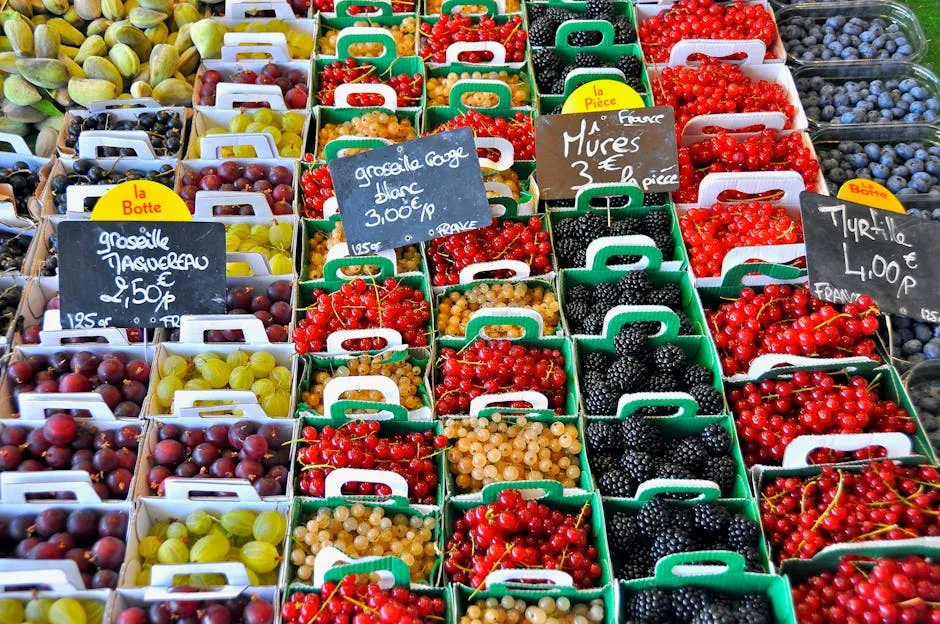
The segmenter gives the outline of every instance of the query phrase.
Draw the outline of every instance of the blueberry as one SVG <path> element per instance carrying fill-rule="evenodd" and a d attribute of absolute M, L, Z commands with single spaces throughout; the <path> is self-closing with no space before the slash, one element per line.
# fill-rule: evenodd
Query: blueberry
<path fill-rule="evenodd" d="M 902 178 L 898 176 L 892 176 L 887 179 L 887 186 L 892 192 L 897 193 L 902 189 L 906 188 L 906 181 Z"/>
<path fill-rule="evenodd" d="M 891 153 L 885 153 L 880 156 L 878 162 L 887 167 L 892 167 L 896 164 L 897 160 L 896 156 Z"/>
<path fill-rule="evenodd" d="M 873 176 L 879 178 L 888 178 L 890 175 L 890 171 L 888 167 L 882 164 L 878 163 L 873 163 L 869 168 Z"/>
<path fill-rule="evenodd" d="M 924 87 L 918 85 L 911 89 L 910 93 L 915 99 L 920 100 L 925 100 L 929 95 L 928 90 Z"/>
<path fill-rule="evenodd" d="M 925 168 L 925 164 L 923 161 L 916 158 L 911 158 L 906 161 L 904 166 L 911 172 L 914 173 L 923 172 Z"/>
<path fill-rule="evenodd" d="M 926 343 L 932 339 L 933 335 L 931 327 L 926 323 L 917 323 L 914 327 L 914 334 L 916 339 Z M 940 341 L 938 341 L 938 346 L 940 346 Z"/>
<path fill-rule="evenodd" d="M 865 154 L 857 153 L 853 154 L 849 157 L 849 162 L 853 168 L 858 168 L 866 166 L 869 163 L 868 158 Z"/>
<path fill-rule="evenodd" d="M 931 213 L 931 218 L 935 220 L 940 220 L 940 208 L 934 208 Z M 935 336 L 940 337 L 940 324 L 935 329 Z"/>
<path fill-rule="evenodd" d="M 853 111 L 847 111 L 843 112 L 840 118 L 841 123 L 845 124 L 849 124 L 860 123 L 861 120 L 859 115 Z"/>
<path fill-rule="evenodd" d="M 940 339 L 936 338 L 932 339 L 924 346 L 923 351 L 924 355 L 929 359 L 935 359 L 940 358 Z"/>
<path fill-rule="evenodd" d="M 926 161 L 929 155 L 929 153 L 922 147 L 915 150 L 914 157 L 915 158 L 922 161 Z"/>
<path fill-rule="evenodd" d="M 935 98 L 930 98 L 925 101 L 925 104 L 930 111 L 935 111 L 940 110 L 940 101 Z"/>
<path fill-rule="evenodd" d="M 898 143 L 895 147 L 895 152 L 900 158 L 905 159 L 913 158 L 915 149 L 908 144 L 904 143 Z"/>
<path fill-rule="evenodd" d="M 877 144 L 871 143 L 865 144 L 864 150 L 865 154 L 871 161 L 875 161 L 879 159 L 881 152 L 880 148 Z"/>

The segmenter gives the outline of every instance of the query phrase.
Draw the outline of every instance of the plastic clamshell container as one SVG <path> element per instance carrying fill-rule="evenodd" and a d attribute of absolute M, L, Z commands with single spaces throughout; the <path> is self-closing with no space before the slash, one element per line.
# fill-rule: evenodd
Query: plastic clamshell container
<path fill-rule="evenodd" d="M 896 123 L 880 125 L 864 125 L 832 126 L 818 130 L 811 135 L 814 147 L 817 152 L 838 148 L 840 142 L 856 142 L 863 146 L 869 142 L 880 146 L 914 142 L 924 143 L 925 148 L 940 146 L 940 128 L 931 125 L 923 124 Z M 896 194 L 896 196 L 906 208 L 918 208 L 930 210 L 940 201 L 940 197 L 931 197 L 927 194 Z M 832 187 L 831 192 L 837 194 L 839 189 Z"/>
<path fill-rule="evenodd" d="M 775 41 L 769 48 L 760 40 L 745 40 L 689 39 L 681 41 L 674 45 L 668 63 L 647 63 L 648 68 L 664 65 L 686 65 L 694 63 L 688 60 L 689 56 L 702 52 L 710 56 L 721 57 L 742 53 L 746 54 L 746 59 L 732 62 L 751 64 L 777 64 L 786 62 L 786 53 L 780 36 L 778 26 Z M 676 6 L 669 2 L 660 2 L 654 3 L 638 2 L 635 7 L 637 26 L 646 20 Z M 776 23 L 780 21 L 774 17 L 774 12 L 767 0 L 748 0 L 748 4 L 759 4 L 765 7 Z M 765 58 L 765 52 L 770 54 Z M 641 39 L 640 46 L 644 44 Z"/>
<path fill-rule="evenodd" d="M 792 73 L 792 78 L 798 91 L 800 81 L 820 77 L 830 84 L 841 85 L 850 81 L 868 81 L 879 80 L 883 81 L 894 80 L 902 81 L 906 78 L 913 78 L 922 86 L 928 90 L 930 97 L 940 99 L 940 78 L 932 71 L 922 65 L 905 61 L 880 61 L 864 63 L 826 62 L 815 63 L 795 68 Z M 907 123 L 897 120 L 871 123 L 845 124 L 823 121 L 807 115 L 811 129 L 815 130 L 823 128 L 836 127 L 840 128 L 874 126 L 882 127 L 890 124 Z M 939 117 L 929 125 L 940 125 L 940 115 Z"/>
<path fill-rule="evenodd" d="M 779 9 L 776 15 L 778 27 L 785 26 L 788 20 L 795 18 L 809 19 L 821 23 L 832 16 L 846 16 L 857 17 L 867 21 L 876 18 L 883 18 L 890 24 L 897 24 L 906 35 L 909 43 L 913 49 L 913 53 L 904 60 L 914 63 L 926 54 L 928 46 L 926 36 L 913 10 L 903 4 L 889 0 L 860 0 L 858 1 L 826 2 L 807 2 Z M 859 59 L 855 60 L 830 60 L 824 62 L 842 64 L 870 64 L 873 59 Z M 795 65 L 811 65 L 819 61 L 807 62 L 788 53 L 786 59 L 788 63 Z"/>
<path fill-rule="evenodd" d="M 234 117 L 240 114 L 241 110 L 204 108 L 194 116 L 185 153 L 185 159 L 194 159 L 211 160 L 221 158 L 220 150 L 225 147 L 233 147 L 251 145 L 255 150 L 255 159 L 266 161 L 286 159 L 280 155 L 271 135 L 267 133 L 233 133 L 228 131 L 229 123 Z M 277 111 L 283 114 L 290 112 L 304 116 L 304 123 L 301 135 L 301 152 L 307 144 L 308 136 L 312 123 L 313 112 L 305 110 L 292 110 L 288 111 Z M 208 134 L 209 129 L 225 129 L 224 133 Z"/>
<path fill-rule="evenodd" d="M 175 478 L 176 483 L 166 497 L 143 497 L 138 500 L 130 523 L 124 568 L 118 583 L 120 588 L 138 587 L 136 580 L 141 568 L 138 552 L 141 539 L 147 536 L 154 524 L 177 520 L 182 521 L 192 512 L 203 511 L 217 517 L 229 511 L 244 510 L 255 512 L 276 511 L 288 520 L 291 506 L 289 501 L 263 501 L 252 494 L 255 490 L 246 483 L 232 483 L 240 480 L 225 480 L 183 479 Z M 246 587 L 250 586 L 244 564 L 238 561 L 209 564 L 198 571 L 202 573 L 218 573 L 226 575 L 229 585 Z M 190 493 L 212 486 L 218 492 L 232 494 L 227 497 L 191 499 Z M 189 574 L 198 570 L 190 569 L 191 563 L 178 566 L 163 566 L 172 578 L 173 574 Z M 288 533 L 279 552 L 290 547 L 290 539 Z M 280 564 L 279 578 L 282 578 L 284 564 Z M 257 591 L 258 587 L 251 587 L 251 591 Z"/>
<path fill-rule="evenodd" d="M 238 109 L 240 103 L 251 102 L 267 102 L 272 110 L 282 111 L 293 110 L 309 110 L 311 106 L 310 86 L 311 74 L 311 61 L 287 61 L 274 63 L 283 71 L 300 70 L 306 78 L 307 92 L 307 106 L 299 109 L 289 109 L 280 88 L 275 85 L 241 84 L 230 82 L 241 70 L 251 70 L 258 73 L 270 62 L 266 60 L 247 60 L 235 62 L 220 60 L 202 62 L 194 82 L 193 107 L 198 111 L 217 109 Z M 214 105 L 199 104 L 199 95 L 202 85 L 202 77 L 207 70 L 217 70 L 224 78 L 217 84 L 216 101 Z"/>

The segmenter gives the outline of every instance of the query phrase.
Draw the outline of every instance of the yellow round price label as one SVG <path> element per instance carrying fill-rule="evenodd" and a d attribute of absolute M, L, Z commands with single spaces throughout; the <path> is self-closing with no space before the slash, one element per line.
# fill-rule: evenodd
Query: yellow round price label
<path fill-rule="evenodd" d="M 186 204 L 173 190 L 157 182 L 148 180 L 132 180 L 117 185 L 102 196 L 91 213 L 91 221 L 191 221 L 192 217 Z"/>
<path fill-rule="evenodd" d="M 840 188 L 837 194 L 837 198 L 867 206 L 903 214 L 907 211 L 896 196 L 884 186 L 874 181 L 861 178 L 857 178 L 845 182 Z"/>
<path fill-rule="evenodd" d="M 632 88 L 624 83 L 609 79 L 601 79 L 586 83 L 573 91 L 563 104 L 562 114 L 599 112 L 604 111 L 644 108 L 646 105 L 641 96 Z"/>

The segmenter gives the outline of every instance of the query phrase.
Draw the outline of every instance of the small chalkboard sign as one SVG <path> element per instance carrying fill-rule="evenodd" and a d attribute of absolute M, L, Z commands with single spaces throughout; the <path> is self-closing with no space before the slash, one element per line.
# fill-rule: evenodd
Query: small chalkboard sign
<path fill-rule="evenodd" d="M 461 128 L 333 160 L 328 163 L 350 254 L 360 256 L 487 226 L 493 221 L 482 177 L 472 132 L 469 128 Z"/>
<path fill-rule="evenodd" d="M 908 215 L 878 209 L 815 193 L 803 192 L 800 197 L 810 285 L 813 294 L 819 298 L 837 303 L 851 302 L 864 293 L 872 296 L 882 311 L 934 322 L 940 321 L 940 256 L 935 249 L 940 236 L 940 223 Z"/>
<path fill-rule="evenodd" d="M 660 106 L 647 108 L 580 114 L 546 115 L 535 119 L 537 176 L 541 198 L 550 200 L 574 198 L 580 188 L 588 184 L 613 183 L 637 186 L 645 192 L 670 192 L 679 189 L 679 173 L 674 111 L 671 107 Z"/>
<path fill-rule="evenodd" d="M 64 328 L 117 327 L 178 327 L 181 314 L 224 314 L 226 291 L 225 229 L 222 223 L 195 222 L 65 221 L 58 225 L 61 323 Z"/>

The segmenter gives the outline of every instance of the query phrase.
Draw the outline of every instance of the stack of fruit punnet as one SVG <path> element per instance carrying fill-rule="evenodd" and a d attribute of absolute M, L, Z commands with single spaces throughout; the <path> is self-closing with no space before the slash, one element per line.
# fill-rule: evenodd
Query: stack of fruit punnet
<path fill-rule="evenodd" d="M 502 0 L 281 0 L 190 3 L 179 0 L 8 0 L 0 19 L 0 151 L 0 368 L 0 624 L 499 624 L 672 624 L 939 623 L 940 377 L 940 321 L 884 316 L 870 296 L 834 305 L 811 296 L 799 205 L 801 190 L 834 194 L 851 178 L 871 179 L 895 193 L 913 216 L 940 221 L 940 79 L 924 65 L 927 40 L 912 11 L 891 1 L 680 0 L 665 2 Z M 66 219 L 86 217 L 109 184 L 152 179 L 179 194 L 197 221 L 220 221 L 226 229 L 226 315 L 185 318 L 179 329 L 114 328 L 60 329 L 57 228 Z M 329 167 L 334 159 L 460 127 L 472 129 L 495 221 L 485 228 L 356 259 L 350 253 Z M 675 107 L 680 189 L 649 194 L 626 185 L 586 185 L 574 199 L 540 200 L 535 137 L 538 115 L 557 114 L 575 87 L 603 77 L 628 84 L 649 104 Z"/>

